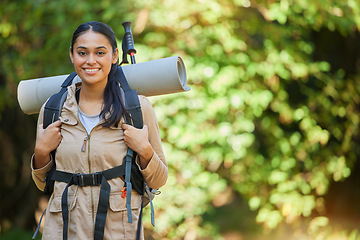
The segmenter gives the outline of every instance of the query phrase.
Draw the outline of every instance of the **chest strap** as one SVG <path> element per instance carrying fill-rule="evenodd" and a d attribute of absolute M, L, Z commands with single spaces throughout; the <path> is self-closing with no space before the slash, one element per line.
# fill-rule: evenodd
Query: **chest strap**
<path fill-rule="evenodd" d="M 68 189 L 71 185 L 75 185 L 83 187 L 86 186 L 101 186 L 95 223 L 94 240 L 103 239 L 104 231 L 106 220 L 107 213 L 109 205 L 109 200 L 111 189 L 110 184 L 106 181 L 125 175 L 125 169 L 123 165 L 122 165 L 100 172 L 89 174 L 78 174 L 55 170 L 48 176 L 52 180 L 67 183 L 62 195 L 61 204 L 62 208 L 63 228 L 63 240 L 68 240 L 69 209 L 68 211 Z"/>

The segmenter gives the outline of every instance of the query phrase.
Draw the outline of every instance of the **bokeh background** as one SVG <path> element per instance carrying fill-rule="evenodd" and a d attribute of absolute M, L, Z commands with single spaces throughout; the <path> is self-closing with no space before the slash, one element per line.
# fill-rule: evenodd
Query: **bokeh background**
<path fill-rule="evenodd" d="M 169 180 L 155 201 L 157 227 L 150 227 L 149 208 L 145 214 L 146 239 L 223 239 L 227 240 L 298 239 L 360 239 L 360 149 L 359 145 L 360 63 L 360 2 L 356 0 L 181 0 L 96 0 L 0 0 L 0 239 L 30 239 L 42 211 L 46 206 L 46 198 L 36 188 L 31 178 L 29 164 L 34 145 L 37 116 L 23 114 L 17 102 L 17 86 L 20 80 L 66 74 L 73 71 L 68 55 L 72 33 L 80 23 L 93 20 L 101 21 L 111 26 L 117 35 L 120 47 L 124 31 L 121 25 L 122 21 L 132 21 L 137 63 L 177 55 L 181 56 L 185 63 L 191 92 L 149 98 L 158 116 L 165 151 L 169 166 Z"/>

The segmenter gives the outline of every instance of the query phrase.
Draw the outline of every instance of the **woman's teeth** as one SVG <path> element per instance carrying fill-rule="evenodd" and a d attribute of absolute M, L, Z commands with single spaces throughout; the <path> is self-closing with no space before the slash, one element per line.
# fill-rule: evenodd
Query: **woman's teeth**
<path fill-rule="evenodd" d="M 98 69 L 85 69 L 86 72 L 94 72 L 100 70 Z"/>

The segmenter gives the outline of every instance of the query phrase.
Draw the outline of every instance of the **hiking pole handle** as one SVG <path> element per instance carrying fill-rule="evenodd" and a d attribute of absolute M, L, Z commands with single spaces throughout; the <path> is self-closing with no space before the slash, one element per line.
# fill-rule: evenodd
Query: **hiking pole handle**
<path fill-rule="evenodd" d="M 126 47 L 126 49 L 123 49 L 124 54 L 129 54 L 131 59 L 131 64 L 136 64 L 135 55 L 136 51 L 134 45 L 133 35 L 131 29 L 131 23 L 130 21 L 126 21 L 122 23 L 123 27 L 124 27 L 125 33 L 123 40 L 124 43 Z"/>

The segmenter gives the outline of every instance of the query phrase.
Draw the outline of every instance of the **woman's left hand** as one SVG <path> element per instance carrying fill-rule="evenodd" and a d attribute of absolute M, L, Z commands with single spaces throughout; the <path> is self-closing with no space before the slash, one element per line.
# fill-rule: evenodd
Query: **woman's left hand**
<path fill-rule="evenodd" d="M 142 169 L 146 168 L 147 165 L 151 158 L 153 154 L 153 150 L 149 142 L 148 137 L 148 129 L 147 125 L 144 125 L 142 129 L 139 129 L 127 124 L 122 124 L 121 128 L 122 127 L 124 131 L 124 140 L 127 146 L 130 148 L 138 154 L 140 158 L 140 164 Z"/>

